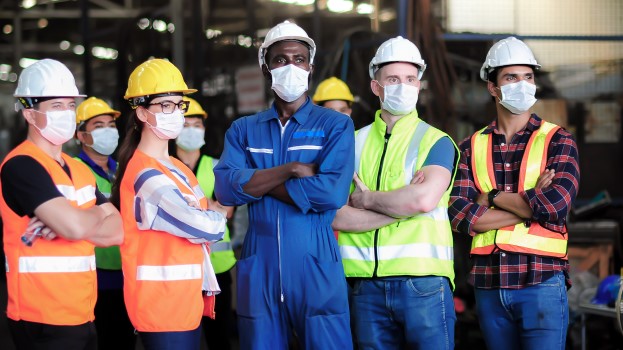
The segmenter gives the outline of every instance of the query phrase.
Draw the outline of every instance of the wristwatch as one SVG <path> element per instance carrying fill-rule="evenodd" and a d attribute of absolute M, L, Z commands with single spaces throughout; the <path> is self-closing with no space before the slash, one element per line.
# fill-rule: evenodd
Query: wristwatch
<path fill-rule="evenodd" d="M 490 206 L 493 207 L 495 206 L 494 202 L 494 198 L 498 196 L 501 192 L 500 190 L 496 189 L 492 189 L 488 194 L 488 201 Z"/>

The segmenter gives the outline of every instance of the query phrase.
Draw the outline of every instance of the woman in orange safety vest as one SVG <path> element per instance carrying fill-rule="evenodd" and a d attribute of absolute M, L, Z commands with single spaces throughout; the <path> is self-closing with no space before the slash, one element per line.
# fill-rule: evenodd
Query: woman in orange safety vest
<path fill-rule="evenodd" d="M 168 141 L 177 137 L 183 126 L 188 103 L 182 100 L 183 95 L 197 91 L 188 88 L 177 68 L 167 60 L 153 59 L 138 66 L 130 76 L 125 97 L 134 110 L 127 124 L 127 134 L 120 149 L 118 177 L 112 192 L 112 202 L 119 206 L 126 235 L 120 248 L 124 275 L 124 294 L 130 320 L 139 333 L 145 349 L 200 349 L 200 323 L 206 299 L 205 312 L 213 317 L 213 297 L 220 291 L 209 259 L 207 243 L 222 239 L 225 229 L 226 220 L 222 212 L 211 210 L 194 174 L 182 162 L 168 155 Z"/>

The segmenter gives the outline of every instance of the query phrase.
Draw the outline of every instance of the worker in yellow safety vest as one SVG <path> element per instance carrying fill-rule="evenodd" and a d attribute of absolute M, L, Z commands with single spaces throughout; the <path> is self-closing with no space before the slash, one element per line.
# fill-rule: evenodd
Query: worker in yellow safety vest
<path fill-rule="evenodd" d="M 397 37 L 388 40 L 379 47 L 369 66 L 372 92 L 381 100 L 381 109 L 377 112 L 373 123 L 357 131 L 355 150 L 355 185 L 347 206 L 340 208 L 332 226 L 341 230 L 338 241 L 346 275 L 351 286 L 351 315 L 355 338 L 360 349 L 453 349 L 455 316 L 452 292 L 454 282 L 452 234 L 447 215 L 447 205 L 458 158 L 458 149 L 449 136 L 420 119 L 416 108 L 421 82 L 426 65 L 417 47 L 407 39 Z"/>
<path fill-rule="evenodd" d="M 95 246 L 105 247 L 120 244 L 123 239 L 122 219 L 118 211 L 96 187 L 96 179 L 88 167 L 62 152 L 62 145 L 74 137 L 76 123 L 75 98 L 85 96 L 78 93 L 73 75 L 63 63 L 50 59 L 43 59 L 27 67 L 20 75 L 14 96 L 18 99 L 16 106 L 20 109 L 28 127 L 27 138 L 7 155 L 0 168 L 0 213 L 2 217 L 8 292 L 7 316 L 9 329 L 17 349 L 97 349 L 97 334 L 93 323 L 97 292 Z"/>
<path fill-rule="evenodd" d="M 316 104 L 326 108 L 332 109 L 347 115 L 351 117 L 352 111 L 352 105 L 355 100 L 353 95 L 345 82 L 335 77 L 330 77 L 330 78 L 323 80 L 318 86 L 311 100 Z"/>
<path fill-rule="evenodd" d="M 226 228 L 223 240 L 210 245 L 210 257 L 221 291 L 215 301 L 215 318 L 204 317 L 202 322 L 205 339 L 209 349 L 220 349 L 227 350 L 231 349 L 232 301 L 232 277 L 230 271 L 234 266 L 236 262 L 228 228 Z M 216 201 L 214 194 L 214 187 L 215 179 L 213 169 L 219 160 L 207 155 L 203 150 L 205 142 L 205 124 L 208 114 L 197 101 L 189 97 L 184 96 L 182 100 L 190 102 L 188 110 L 184 115 L 185 119 L 184 127 L 175 141 L 176 145 L 175 151 L 172 155 L 178 158 L 191 169 L 196 176 L 202 190 L 209 201 Z M 227 207 L 227 214 L 228 220 L 233 214 L 233 207 Z"/>
<path fill-rule="evenodd" d="M 471 256 L 473 264 L 468 282 L 474 286 L 480 325 L 488 349 L 564 349 L 569 315 L 566 290 L 569 280 L 568 270 L 566 218 L 578 191 L 579 179 L 578 150 L 572 136 L 561 127 L 543 120 L 529 111 L 535 102 L 536 83 L 535 72 L 540 67 L 532 51 L 523 41 L 510 37 L 495 43 L 488 53 L 480 72 L 481 79 L 486 82 L 488 91 L 495 101 L 497 117 L 494 121 L 460 143 L 461 158 L 449 205 L 449 212 L 454 232 L 472 235 Z"/>
<path fill-rule="evenodd" d="M 81 150 L 76 159 L 88 166 L 95 177 L 98 190 L 109 199 L 117 168 L 117 162 L 111 156 L 117 147 L 119 136 L 115 121 L 121 113 L 113 109 L 104 100 L 94 97 L 90 97 L 81 103 L 76 110 L 76 138 L 81 146 Z M 95 324 L 98 335 L 98 349 L 124 349 L 131 350 L 135 348 L 136 338 L 133 327 L 128 317 L 123 297 L 123 277 L 119 245 L 105 248 L 95 247 L 98 288 L 98 298 L 95 307 Z"/>

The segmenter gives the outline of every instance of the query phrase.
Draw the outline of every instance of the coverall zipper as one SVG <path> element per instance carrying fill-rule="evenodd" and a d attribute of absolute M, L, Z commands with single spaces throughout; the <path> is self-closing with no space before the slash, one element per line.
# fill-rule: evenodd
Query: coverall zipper
<path fill-rule="evenodd" d="M 380 160 L 379 169 L 377 175 L 376 192 L 380 189 L 382 171 L 383 169 L 383 165 L 388 145 L 388 142 L 391 135 L 386 133 L 385 138 L 383 151 Z M 378 264 L 378 237 L 380 228 L 375 230 L 374 241 L 374 256 L 375 262 L 374 266 L 373 277 L 377 277 Z"/>

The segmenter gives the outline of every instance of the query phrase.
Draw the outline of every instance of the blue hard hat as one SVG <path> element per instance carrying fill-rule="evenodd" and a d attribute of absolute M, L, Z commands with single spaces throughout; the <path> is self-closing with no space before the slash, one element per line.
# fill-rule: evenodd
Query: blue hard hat
<path fill-rule="evenodd" d="M 606 305 L 614 302 L 621 282 L 621 277 L 618 275 L 610 275 L 603 279 L 598 286 L 595 297 L 591 299 L 591 303 L 596 304 L 602 304 Z M 611 291 L 615 291 L 614 293 Z"/>

